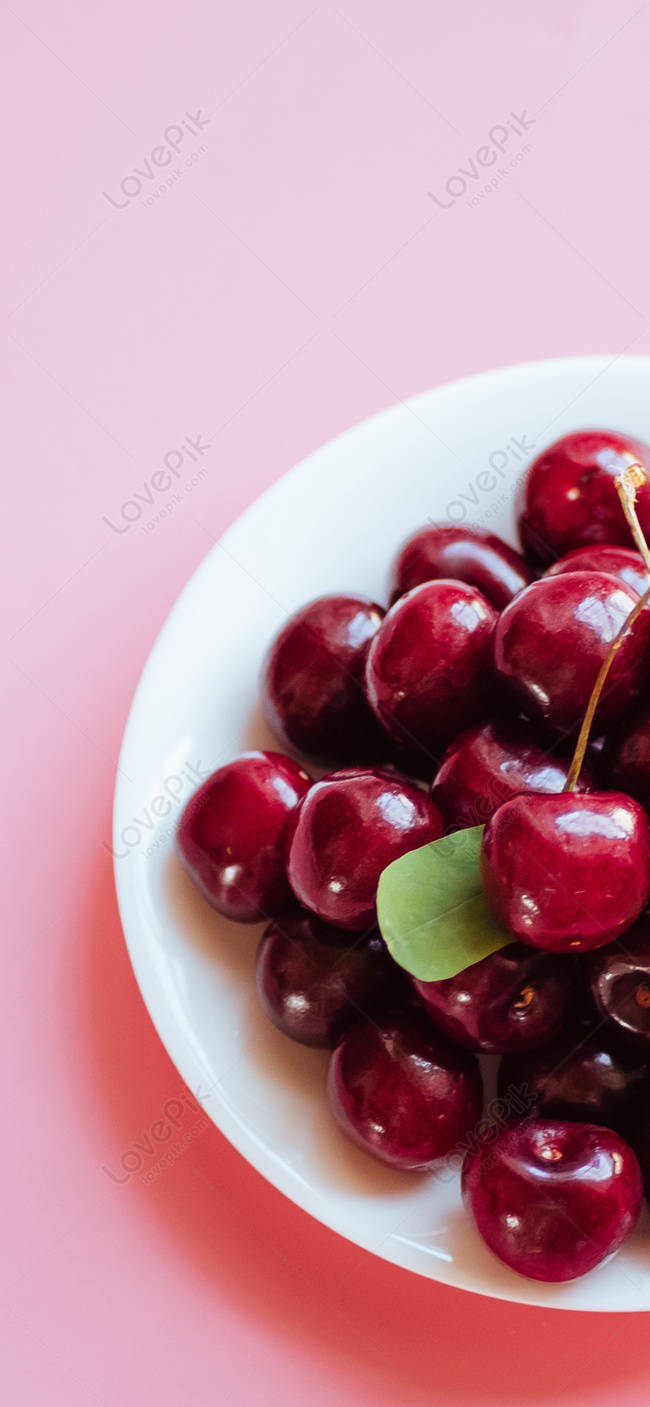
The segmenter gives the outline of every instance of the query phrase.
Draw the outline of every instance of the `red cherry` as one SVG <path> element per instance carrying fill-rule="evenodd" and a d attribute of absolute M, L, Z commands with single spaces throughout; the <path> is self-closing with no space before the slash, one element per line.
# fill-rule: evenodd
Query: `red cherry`
<path fill-rule="evenodd" d="M 650 899 L 650 824 L 642 807 L 628 796 L 613 792 L 581 794 L 567 793 L 558 796 L 520 795 L 505 803 L 488 822 L 483 837 L 481 860 L 484 887 L 491 906 L 508 929 L 525 943 L 552 951 L 583 951 L 600 946 L 624 933 L 638 917 Z"/>
<path fill-rule="evenodd" d="M 285 856 L 288 826 L 294 812 L 311 785 L 311 779 L 294 761 L 278 753 L 253 751 L 240 756 L 213 773 L 187 803 L 180 820 L 176 842 L 181 861 L 207 900 L 226 917 L 245 922 L 271 917 L 283 911 L 292 899 L 286 875 Z"/>
<path fill-rule="evenodd" d="M 533 725 L 523 720 L 491 721 L 464 732 L 448 747 L 432 786 L 431 796 L 442 811 L 446 832 L 463 829 L 486 822 L 504 801 L 521 792 L 561 793 L 567 780 L 570 759 L 548 750 L 548 744 Z M 593 789 L 596 784 L 594 771 L 584 766 L 578 783 L 581 790 Z"/>
<path fill-rule="evenodd" d="M 448 1037 L 464 1047 L 485 1053 L 518 1052 L 533 1049 L 549 1040 L 561 1030 L 572 998 L 573 988 L 569 960 L 549 953 L 540 953 L 521 943 L 514 943 L 471 965 L 451 978 L 435 982 L 414 981 L 414 987 L 431 1018 Z"/>
<path fill-rule="evenodd" d="M 595 571 L 605 573 L 616 577 L 639 595 L 643 595 L 650 585 L 650 574 L 646 568 L 640 553 L 627 547 L 604 545 L 579 548 L 567 553 L 544 572 L 545 577 L 560 575 L 576 571 Z"/>
<path fill-rule="evenodd" d="M 557 732 L 570 732 L 580 725 L 601 667 L 615 638 L 639 598 L 635 592 L 614 577 L 598 572 L 574 572 L 539 580 L 518 595 L 499 617 L 494 636 L 494 658 L 496 671 L 508 695 L 526 714 Z M 627 633 L 612 663 L 596 715 L 596 725 L 603 731 L 630 709 L 646 685 L 650 666 L 650 610 L 643 610 Z"/>
<path fill-rule="evenodd" d="M 496 609 L 501 609 L 525 586 L 533 580 L 535 574 L 521 555 L 498 537 L 483 529 L 458 525 L 438 524 L 417 532 L 402 547 L 392 572 L 391 599 L 396 599 L 422 583 L 440 578 L 461 580 L 477 588 Z"/>
<path fill-rule="evenodd" d="M 616 488 L 616 477 L 630 464 L 640 462 L 650 468 L 650 448 L 638 440 L 610 431 L 583 430 L 567 435 L 543 451 L 529 468 L 526 482 L 524 510 L 520 519 L 520 532 L 525 549 L 535 561 L 547 563 L 573 549 L 598 543 L 632 546 L 631 534 L 623 512 Z M 639 489 L 636 506 L 640 521 L 647 536 L 650 529 L 650 482 Z"/>
<path fill-rule="evenodd" d="M 482 1081 L 476 1056 L 453 1046 L 430 1022 L 423 1011 L 414 1008 L 356 1024 L 338 1046 L 331 1058 L 327 1084 L 330 1107 L 341 1128 L 354 1142 L 380 1160 L 403 1170 L 421 1170 L 451 1151 L 459 1141 L 466 1136 L 480 1117 L 482 1104 Z"/>
<path fill-rule="evenodd" d="M 392 961 L 379 933 L 360 939 L 324 923 L 311 914 L 295 908 L 273 921 L 265 931 L 259 946 L 256 971 L 258 993 L 265 1011 L 275 1025 L 288 1036 L 310 1046 L 332 1046 L 351 1024 L 380 1005 L 394 1004 L 403 996 L 406 1003 L 409 988 L 404 972 Z"/>
<path fill-rule="evenodd" d="M 407 852 L 442 836 L 442 819 L 436 806 L 419 787 L 386 771 L 357 768 L 333 773 L 315 784 L 301 807 L 289 845 L 287 876 L 298 901 L 327 922 L 344 929 L 361 930 L 376 925 L 376 892 L 381 872 L 390 862 Z"/>
<path fill-rule="evenodd" d="M 492 607 L 476 588 L 453 580 L 439 580 L 422 584 L 403 596 L 389 611 L 372 642 L 366 662 L 366 690 L 371 707 L 390 735 L 407 748 L 417 746 L 429 754 L 437 754 L 459 730 L 470 725 L 488 712 L 490 701 L 489 678 L 492 634 L 496 615 Z"/>
<path fill-rule="evenodd" d="M 261 690 L 262 710 L 271 728 L 283 743 L 310 757 L 343 761 L 376 756 L 385 740 L 366 701 L 363 684 L 363 672 L 369 645 L 384 616 L 384 610 L 364 596 L 340 595 L 319 598 L 295 613 L 285 625 L 271 646 L 262 671 Z"/>
<path fill-rule="evenodd" d="M 563 1282 L 587 1273 L 618 1248 L 635 1227 L 642 1205 L 641 1173 L 635 1154 L 617 1133 L 595 1125 L 540 1119 L 505 1128 L 494 1141 L 488 1139 L 466 1156 L 462 1177 L 463 1200 L 479 1231 L 493 1253 L 513 1270 L 538 1281 Z"/>
<path fill-rule="evenodd" d="M 539 1049 L 505 1056 L 500 1065 L 498 1081 L 499 1096 L 507 1105 L 513 1090 L 525 1089 L 530 1112 L 542 1117 L 594 1123 L 614 1129 L 625 1137 L 630 1137 L 650 1099 L 650 1066 L 637 1050 L 626 1049 L 607 1022 L 592 1026 L 574 1020 L 564 1031 Z"/>
<path fill-rule="evenodd" d="M 604 947 L 586 957 L 582 965 L 583 974 L 597 1012 L 605 1021 L 606 1029 L 650 1051 L 650 915 L 645 913 L 632 928 L 626 931 L 622 939 Z"/>

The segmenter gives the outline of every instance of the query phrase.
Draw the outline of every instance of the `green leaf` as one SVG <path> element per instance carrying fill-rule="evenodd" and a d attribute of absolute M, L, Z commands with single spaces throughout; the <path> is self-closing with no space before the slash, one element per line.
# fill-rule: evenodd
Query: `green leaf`
<path fill-rule="evenodd" d="M 480 871 L 480 854 L 483 826 L 476 826 L 444 837 L 406 854 L 390 864 L 380 875 L 377 899 L 379 927 L 390 952 L 397 963 L 421 981 L 437 981 L 449 978 L 515 940 L 493 913 L 484 894 Z"/>

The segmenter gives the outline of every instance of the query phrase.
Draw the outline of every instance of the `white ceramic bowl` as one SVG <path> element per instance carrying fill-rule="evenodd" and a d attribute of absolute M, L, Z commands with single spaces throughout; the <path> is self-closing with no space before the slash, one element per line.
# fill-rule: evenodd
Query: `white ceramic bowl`
<path fill-rule="evenodd" d="M 157 1031 L 181 1074 L 221 1131 L 268 1180 L 315 1217 L 359 1245 L 424 1276 L 491 1296 L 564 1309 L 650 1310 L 650 1230 L 642 1226 L 616 1258 L 581 1280 L 557 1288 L 525 1280 L 500 1265 L 488 1252 L 461 1208 L 457 1177 L 400 1174 L 378 1164 L 353 1147 L 333 1125 L 323 1098 L 326 1055 L 297 1046 L 276 1031 L 258 1009 L 252 976 L 259 927 L 234 925 L 216 915 L 193 890 L 172 854 L 172 831 L 198 776 L 252 745 L 275 745 L 256 709 L 258 671 L 266 646 L 289 612 L 324 591 L 358 590 L 385 601 L 388 567 L 401 540 L 429 519 L 480 523 L 515 542 L 513 502 L 518 480 L 535 453 L 564 432 L 589 425 L 625 430 L 650 442 L 650 358 L 613 357 L 563 359 L 498 370 L 433 390 L 379 414 L 339 437 L 285 475 L 236 522 L 208 555 L 178 600 L 151 653 L 133 703 L 121 751 L 114 812 L 115 873 L 122 921 L 135 973 Z"/>

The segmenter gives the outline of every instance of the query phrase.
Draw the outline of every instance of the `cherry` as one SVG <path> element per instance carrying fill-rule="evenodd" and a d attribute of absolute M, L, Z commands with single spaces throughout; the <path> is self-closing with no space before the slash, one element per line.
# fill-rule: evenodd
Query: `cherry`
<path fill-rule="evenodd" d="M 488 1053 L 530 1050 L 551 1039 L 563 1026 L 572 996 L 572 980 L 567 959 L 534 950 L 521 943 L 513 943 L 459 972 L 452 978 L 435 982 L 414 981 L 414 986 L 428 1013 L 438 1026 L 450 1039 L 467 1048 Z"/>
<path fill-rule="evenodd" d="M 311 914 L 295 908 L 270 924 L 262 937 L 258 952 L 256 973 L 258 994 L 265 1010 L 273 1023 L 287 1035 L 306 1045 L 327 1047 L 335 1043 L 353 1021 L 381 1005 L 393 1004 L 402 996 L 408 1000 L 408 988 L 404 973 L 391 959 L 378 932 L 351 940 L 351 935 L 324 923 Z"/>
<path fill-rule="evenodd" d="M 228 917 L 245 923 L 281 913 L 292 899 L 285 868 L 285 850 L 288 826 L 293 813 L 311 785 L 311 779 L 294 761 L 276 752 L 250 751 L 214 772 L 188 801 L 180 820 L 176 841 L 179 857 L 208 902 Z"/>
<path fill-rule="evenodd" d="M 494 634 L 494 657 L 496 669 L 506 691 L 526 714 L 557 732 L 566 733 L 576 728 L 583 716 L 600 669 L 609 654 L 612 643 L 638 600 L 638 594 L 612 576 L 596 572 L 574 572 L 539 580 L 521 592 L 501 614 Z M 646 684 L 650 662 L 650 610 L 643 610 L 627 632 L 616 654 L 596 713 L 596 722 L 603 731 L 629 709 Z"/>
<path fill-rule="evenodd" d="M 583 969 L 588 989 L 599 1013 L 607 1022 L 607 1029 L 643 1046 L 650 1047 L 650 915 L 646 913 L 638 921 L 621 939 L 588 955 L 584 961 Z"/>
<path fill-rule="evenodd" d="M 650 1200 L 650 1113 L 646 1113 L 643 1117 L 639 1126 L 636 1131 L 633 1142 L 640 1164 L 645 1190 L 646 1199 Z"/>
<path fill-rule="evenodd" d="M 636 1225 L 642 1205 L 641 1175 L 636 1156 L 618 1134 L 596 1125 L 540 1119 L 505 1128 L 493 1142 L 487 1139 L 465 1157 L 462 1176 L 463 1199 L 489 1249 L 510 1268 L 533 1279 L 549 1282 L 567 1281 L 588 1272 L 617 1250 Z"/>
<path fill-rule="evenodd" d="M 420 531 L 406 541 L 392 570 L 391 597 L 396 599 L 422 583 L 439 578 L 458 579 L 476 587 L 496 609 L 500 610 L 525 586 L 533 580 L 535 574 L 522 556 L 497 536 L 479 528 L 445 524 L 437 524 Z"/>
<path fill-rule="evenodd" d="M 523 720 L 494 720 L 462 733 L 448 748 L 432 785 L 431 797 L 441 809 L 447 833 L 486 822 L 504 801 L 521 792 L 560 793 L 567 780 L 569 762 L 564 756 L 548 751 L 548 744 L 533 725 Z M 580 789 L 591 789 L 596 783 L 594 771 L 584 767 L 580 779 Z"/>
<path fill-rule="evenodd" d="M 630 717 L 624 720 L 608 735 L 604 748 L 603 758 L 609 784 L 631 794 L 650 810 L 650 708 L 646 702 Z"/>
<path fill-rule="evenodd" d="M 592 547 L 582 547 L 569 552 L 547 569 L 543 576 L 554 576 L 576 571 L 597 571 L 616 577 L 640 596 L 650 587 L 650 574 L 646 568 L 640 553 L 628 547 L 605 545 L 597 545 Z"/>
<path fill-rule="evenodd" d="M 421 1170 L 451 1151 L 480 1118 L 482 1106 L 482 1081 L 476 1056 L 454 1047 L 430 1022 L 423 1011 L 413 1008 L 354 1025 L 331 1056 L 327 1089 L 330 1106 L 339 1125 L 354 1142 L 379 1159 L 402 1170 Z"/>
<path fill-rule="evenodd" d="M 609 545 L 631 545 L 630 531 L 625 519 L 616 489 L 616 478 L 627 466 L 639 461 L 650 466 L 650 448 L 634 438 L 609 431 L 583 430 L 564 436 L 541 453 L 529 468 L 526 482 L 524 510 L 518 523 L 525 550 L 536 561 L 547 563 L 575 548 L 602 543 Z M 650 484 L 641 487 L 637 503 L 641 523 L 646 533 L 650 528 Z"/>
<path fill-rule="evenodd" d="M 327 775 L 313 786 L 299 812 L 288 850 L 288 877 L 298 901 L 327 922 L 344 929 L 360 930 L 376 924 L 376 892 L 381 871 L 395 858 L 442 836 L 442 819 L 436 806 L 419 787 L 387 771 L 352 768 Z"/>
<path fill-rule="evenodd" d="M 422 584 L 403 596 L 389 611 L 371 643 L 366 662 L 366 690 L 372 709 L 392 737 L 407 748 L 415 745 L 432 754 L 444 748 L 458 731 L 483 717 L 489 708 L 488 678 L 495 611 L 475 587 L 444 579 Z"/>
<path fill-rule="evenodd" d="M 650 1099 L 650 1064 L 639 1056 L 639 1052 L 626 1047 L 604 1023 L 597 1026 L 576 1020 L 572 1029 L 568 1028 L 542 1048 L 516 1056 L 507 1054 L 502 1061 L 499 1072 L 499 1096 L 506 1101 L 510 1089 L 524 1086 L 531 1110 L 543 1117 L 598 1123 L 615 1129 L 626 1137 L 632 1132 L 642 1110 L 646 1108 Z"/>
<path fill-rule="evenodd" d="M 488 822 L 483 837 L 481 861 L 484 890 L 493 909 L 514 935 L 531 945 L 553 951 L 585 951 L 602 945 L 621 935 L 637 919 L 650 898 L 650 823 L 640 804 L 618 792 L 566 793 L 558 796 L 520 795 L 504 803 Z"/>
<path fill-rule="evenodd" d="M 263 667 L 261 683 L 262 710 L 270 726 L 285 745 L 311 757 L 329 760 L 350 760 L 377 755 L 381 748 L 382 732 L 368 706 L 363 689 L 363 671 L 369 645 L 384 616 L 382 608 L 364 596 L 340 595 L 319 598 L 295 613 L 285 625 L 271 646 Z"/>

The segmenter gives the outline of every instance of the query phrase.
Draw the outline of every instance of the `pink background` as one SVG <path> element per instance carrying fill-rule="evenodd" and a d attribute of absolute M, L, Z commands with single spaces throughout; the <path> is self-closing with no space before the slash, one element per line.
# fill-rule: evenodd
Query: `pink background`
<path fill-rule="evenodd" d="M 16 0 L 2 12 L 5 232 L 7 402 L 3 420 L 6 644 L 3 671 L 8 712 L 1 783 L 10 865 L 3 887 L 3 1224 L 0 1295 L 4 1352 L 14 1379 L 7 1401 L 69 1407 L 154 1401 L 176 1407 L 271 1402 L 329 1404 L 637 1404 L 648 1392 L 650 1369 L 639 1317 L 561 1315 L 487 1301 L 414 1278 L 346 1244 L 288 1203 L 186 1106 L 170 1167 L 145 1154 L 141 1171 L 116 1182 L 120 1158 L 146 1137 L 182 1085 L 151 1026 L 130 970 L 117 916 L 108 845 L 116 755 L 136 679 L 168 608 L 214 538 L 258 493 L 312 448 L 400 397 L 486 367 L 572 352 L 649 353 L 647 123 L 650 8 L 604 0 L 426 4 L 418 0 L 342 0 L 339 7 L 299 0 L 83 4 L 78 0 Z M 167 454 L 200 435 L 202 479 L 178 476 L 178 501 L 150 487 Z M 527 135 L 510 130 L 498 166 L 470 171 L 491 130 L 526 110 Z M 173 164 L 157 169 L 164 132 L 199 110 L 209 121 L 198 135 L 180 127 Z M 469 191 L 446 209 L 445 182 L 466 168 Z M 497 171 L 497 186 L 470 204 Z"/>

